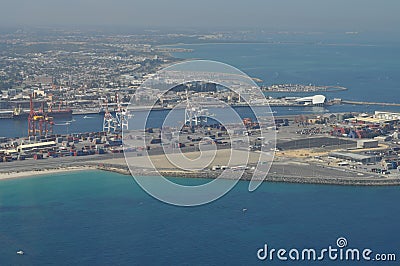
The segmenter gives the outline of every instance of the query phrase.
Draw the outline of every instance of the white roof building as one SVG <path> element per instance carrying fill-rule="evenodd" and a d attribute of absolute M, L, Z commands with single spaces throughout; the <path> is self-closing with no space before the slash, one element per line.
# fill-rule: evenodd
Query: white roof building
<path fill-rule="evenodd" d="M 311 96 L 297 99 L 295 101 L 300 104 L 309 105 L 325 105 L 326 101 L 326 97 L 323 95 L 313 95 L 315 96 Z"/>

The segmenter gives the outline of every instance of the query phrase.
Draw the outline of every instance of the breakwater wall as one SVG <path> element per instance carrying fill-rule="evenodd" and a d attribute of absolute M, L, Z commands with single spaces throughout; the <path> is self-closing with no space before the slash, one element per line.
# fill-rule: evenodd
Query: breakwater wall
<path fill-rule="evenodd" d="M 310 177 L 288 176 L 284 176 L 268 174 L 264 182 L 271 182 L 292 183 L 301 184 L 309 184 L 332 185 L 355 186 L 400 186 L 400 179 L 379 177 L 373 178 L 363 178 L 357 177 L 351 178 L 325 177 Z M 160 172 L 163 176 L 183 178 L 194 178 L 215 179 L 220 175 L 220 171 L 189 172 L 181 171 L 175 171 L 161 170 Z M 99 166 L 96 166 L 97 169 L 107 171 L 116 172 L 122 174 L 130 175 L 131 174 L 127 166 L 115 165 L 103 165 Z M 134 174 L 140 176 L 156 176 L 156 171 L 144 171 L 139 169 L 135 170 Z M 252 177 L 252 173 L 246 171 L 240 179 L 244 181 L 250 181 Z"/>

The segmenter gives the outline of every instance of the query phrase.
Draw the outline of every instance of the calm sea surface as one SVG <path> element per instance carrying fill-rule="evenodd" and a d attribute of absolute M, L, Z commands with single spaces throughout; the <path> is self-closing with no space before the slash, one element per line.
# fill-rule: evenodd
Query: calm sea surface
<path fill-rule="evenodd" d="M 258 262 L 256 251 L 266 243 L 272 248 L 309 248 L 322 249 L 330 245 L 335 246 L 337 237 L 346 237 L 350 248 L 369 248 L 377 252 L 393 252 L 400 256 L 399 248 L 400 242 L 398 231 L 400 220 L 400 190 L 396 187 L 369 188 L 265 183 L 254 193 L 247 192 L 247 182 L 240 182 L 233 190 L 220 200 L 204 206 L 191 208 L 176 207 L 164 204 L 152 198 L 143 192 L 131 177 L 107 172 L 89 171 L 0 181 L 0 265 L 208 265 L 282 265 L 277 262 Z M 311 265 L 360 265 L 364 264 L 326 261 Z M 190 185 L 197 184 L 203 180 L 187 179 L 178 182 Z M 283 265 L 310 265 L 304 262 L 291 262 Z M 25 256 L 15 255 L 20 248 L 26 252 Z"/>
<path fill-rule="evenodd" d="M 233 65 L 252 77 L 262 78 L 265 85 L 287 83 L 325 85 L 338 85 L 346 87 L 349 91 L 325 94 L 330 98 L 336 97 L 350 100 L 384 102 L 395 102 L 399 100 L 394 98 L 398 94 L 400 82 L 400 46 L 396 44 L 376 44 L 360 45 L 354 44 L 350 45 L 340 44 L 333 45 L 316 43 L 282 44 L 252 43 L 254 44 L 210 44 L 186 45 L 178 46 L 194 50 L 193 52 L 185 53 L 176 53 L 175 57 L 186 58 L 193 58 L 219 61 Z"/>

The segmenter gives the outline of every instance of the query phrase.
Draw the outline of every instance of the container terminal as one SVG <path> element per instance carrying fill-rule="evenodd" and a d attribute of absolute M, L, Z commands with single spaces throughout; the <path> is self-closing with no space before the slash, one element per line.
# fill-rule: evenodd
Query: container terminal
<path fill-rule="evenodd" d="M 400 179 L 400 148 L 399 131 L 400 113 L 384 112 L 377 111 L 373 114 L 346 114 L 302 115 L 282 117 L 274 117 L 277 137 L 276 146 L 271 148 L 275 155 L 267 180 L 273 181 L 315 183 L 329 183 L 351 185 L 400 185 Z M 35 169 L 39 171 L 43 169 L 76 166 L 91 166 L 105 170 L 115 169 L 128 173 L 124 156 L 124 147 L 122 143 L 122 130 L 128 127 L 128 115 L 122 104 L 117 104 L 116 113 L 112 115 L 106 108 L 102 131 L 74 134 L 57 135 L 52 133 L 52 118 L 44 112 L 36 112 L 32 103 L 28 121 L 27 138 L 0 138 L 0 173 L 5 173 Z M 158 162 L 158 169 L 174 176 L 187 176 L 214 177 L 228 167 L 246 167 L 246 172 L 251 173 L 258 162 L 260 150 L 267 144 L 260 136 L 258 121 L 243 117 L 243 123 L 246 127 L 246 132 L 238 133 L 251 137 L 246 152 L 250 153 L 249 165 L 228 165 L 225 159 L 233 143 L 226 129 L 218 124 L 200 124 L 193 126 L 184 125 L 180 130 L 184 137 L 179 143 L 166 142 L 160 138 L 161 128 L 148 128 L 145 133 L 149 140 L 145 146 L 125 147 L 126 155 L 137 157 L 137 171 L 141 174 L 152 174 L 141 169 L 141 160 L 146 151 L 154 161 Z M 164 147 L 169 146 L 180 150 L 189 156 L 197 157 L 201 146 L 206 142 L 217 145 L 219 156 L 205 169 L 198 173 L 178 171 L 172 165 L 165 161 Z"/>
<path fill-rule="evenodd" d="M 198 156 L 202 146 L 215 145 L 218 149 L 218 156 L 206 168 L 211 172 L 217 172 L 230 167 L 246 167 L 248 171 L 254 170 L 254 166 L 259 163 L 260 153 L 265 152 L 275 153 L 275 159 L 265 163 L 272 164 L 270 175 L 287 177 L 340 178 L 372 179 L 385 177 L 400 183 L 399 160 L 400 149 L 399 130 L 400 113 L 384 112 L 377 111 L 373 114 L 328 114 L 320 115 L 277 117 L 270 125 L 276 133 L 277 139 L 276 143 L 267 142 L 261 135 L 260 121 L 247 117 L 242 118 L 241 123 L 246 129 L 234 132 L 235 138 L 231 137 L 231 132 L 219 123 L 203 123 L 207 114 L 199 110 L 195 114 L 188 100 L 188 87 L 177 87 L 177 91 L 165 95 L 158 101 L 155 109 L 162 107 L 171 108 L 183 100 L 188 101 L 185 111 L 184 123 L 179 129 L 149 127 L 135 135 L 129 135 L 129 121 L 133 116 L 118 93 L 114 96 L 115 105 L 105 105 L 102 131 L 94 132 L 62 135 L 53 133 L 54 121 L 52 108 L 46 109 L 41 105 L 37 111 L 34 99 L 34 95 L 30 95 L 28 120 L 27 138 L 0 138 L 0 153 L 1 171 L 10 171 L 17 166 L 36 165 L 61 165 L 67 163 L 97 163 L 102 164 L 106 161 L 111 164 L 117 160 L 120 166 L 126 166 L 122 154 L 135 158 L 135 168 L 142 168 L 144 155 L 148 155 L 158 163 L 157 169 L 174 170 L 174 166 L 166 160 L 165 147 L 176 150 L 194 157 Z M 228 165 L 229 150 L 239 143 L 243 144 L 247 137 L 244 153 L 250 153 L 249 165 L 236 164 Z M 293 104 L 319 106 L 328 103 L 324 95 L 315 95 L 290 100 Z M 198 102 L 210 97 L 210 84 L 197 84 L 196 91 L 189 94 Z M 241 104 L 240 95 L 233 95 L 223 91 L 217 95 L 234 105 Z M 160 138 L 163 133 L 171 136 L 176 132 L 180 137 L 179 142 Z M 122 131 L 128 132 L 125 137 L 129 137 L 128 145 L 123 146 Z M 43 164 L 31 163 L 42 160 L 48 161 Z M 132 139 L 138 140 L 136 145 Z M 148 141 L 142 142 L 143 137 Z M 217 89 L 211 86 L 211 90 Z"/>

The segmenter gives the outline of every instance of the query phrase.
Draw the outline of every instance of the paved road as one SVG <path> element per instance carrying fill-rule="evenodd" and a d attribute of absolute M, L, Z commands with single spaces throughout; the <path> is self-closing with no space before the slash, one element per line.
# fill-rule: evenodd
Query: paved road
<path fill-rule="evenodd" d="M 340 168 L 325 166 L 320 165 L 312 163 L 313 164 L 303 163 L 289 162 L 274 162 L 270 170 L 270 174 L 294 177 L 302 176 L 303 177 L 317 177 L 322 178 L 326 177 L 345 178 L 375 178 L 378 176 L 371 174 L 367 173 L 363 173 L 363 176 L 359 176 L 357 171 L 353 171 L 345 168 Z"/>
<path fill-rule="evenodd" d="M 313 138 L 307 138 L 297 139 L 289 141 L 282 141 L 278 140 L 277 147 L 278 148 L 282 150 L 300 149 L 319 148 L 324 146 L 327 147 L 332 147 L 336 146 L 338 148 L 351 148 L 356 147 L 357 143 L 353 140 L 348 140 L 339 138 L 323 137 L 315 137 Z"/>

